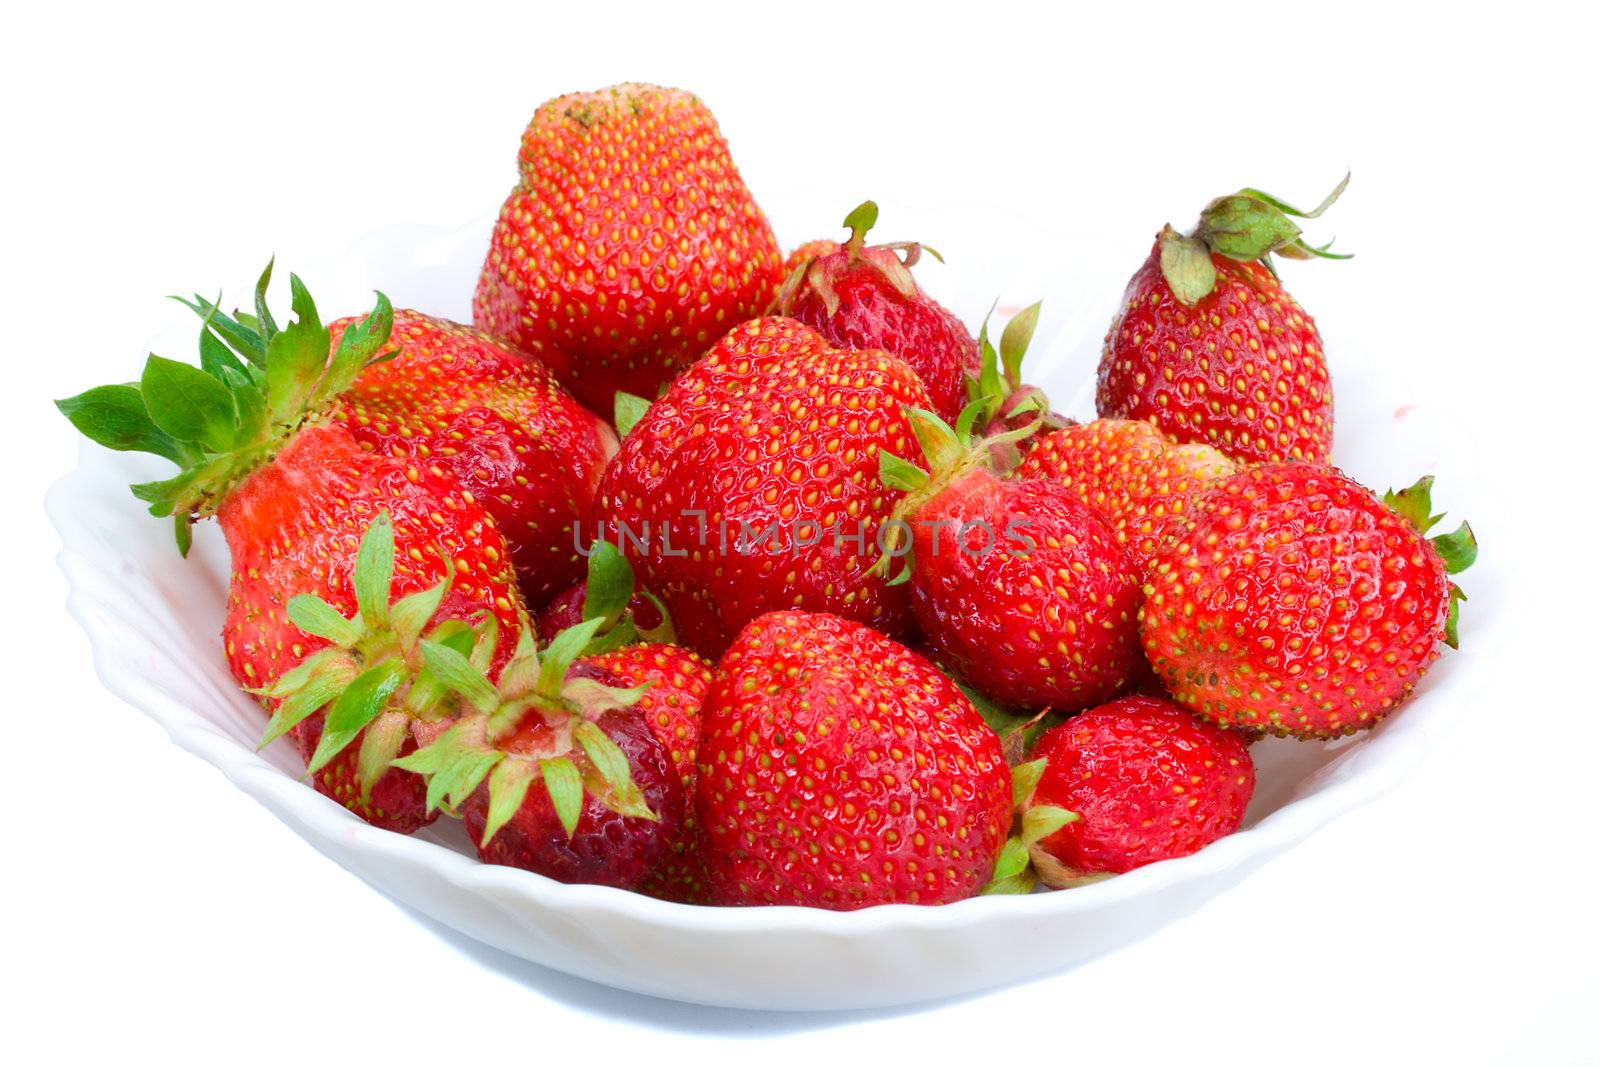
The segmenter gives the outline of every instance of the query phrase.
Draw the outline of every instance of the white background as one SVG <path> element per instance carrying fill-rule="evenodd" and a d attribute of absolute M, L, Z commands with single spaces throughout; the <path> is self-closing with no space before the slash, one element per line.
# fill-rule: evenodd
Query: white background
<path fill-rule="evenodd" d="M 749 1057 L 770 1064 L 842 1055 L 867 1063 L 940 1053 L 1054 1062 L 1597 1062 L 1594 608 L 1593 363 L 1600 353 L 1595 313 L 1594 25 L 1540 6 L 1287 10 L 1285 5 L 1125 5 L 1126 16 L 1001 5 L 877 7 L 575 4 L 513 15 L 458 3 L 344 13 L 332 4 L 42 10 L 5 16 L 3 226 L 0 231 L 6 414 L 5 794 L 13 803 L 0 909 L 0 1047 L 10 1062 L 123 1057 L 142 1047 L 176 1062 L 351 1059 Z M 248 283 L 270 252 L 287 266 L 336 256 L 357 235 L 397 221 L 453 225 L 495 208 L 512 181 L 518 131 L 543 98 L 635 78 L 691 88 L 712 106 L 752 188 L 814 188 L 839 207 L 813 220 L 775 220 L 784 245 L 826 233 L 864 195 L 931 202 L 992 200 L 999 216 L 1128 234 L 1126 260 L 1105 265 L 1119 287 L 1162 222 L 1186 223 L 1206 197 L 1249 183 L 1312 203 L 1348 164 L 1357 177 L 1329 225 L 1356 261 L 1289 267 L 1293 290 L 1324 321 L 1353 321 L 1478 433 L 1498 511 L 1472 517 L 1488 552 L 1515 553 L 1515 644 L 1463 652 L 1497 657 L 1496 686 L 1403 788 L 1339 821 L 1187 919 L 1075 972 L 971 1000 L 880 1015 L 783 1016 L 698 1009 L 616 993 L 531 966 L 463 939 L 389 901 L 337 867 L 95 683 L 83 638 L 67 618 L 40 495 L 76 458 L 77 442 L 45 400 L 134 373 L 143 341 L 186 315 L 161 294 Z"/>

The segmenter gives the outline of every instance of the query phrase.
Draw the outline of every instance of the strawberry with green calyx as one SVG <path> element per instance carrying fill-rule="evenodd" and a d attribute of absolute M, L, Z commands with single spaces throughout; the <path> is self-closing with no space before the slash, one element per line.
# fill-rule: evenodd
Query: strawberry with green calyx
<path fill-rule="evenodd" d="M 1141 638 L 1152 669 L 1175 700 L 1219 724 L 1305 738 L 1328 738 L 1373 727 L 1403 703 L 1444 645 L 1456 646 L 1460 592 L 1450 577 L 1472 565 L 1478 547 L 1469 525 L 1430 540 L 1427 535 L 1439 518 L 1431 513 L 1431 478 L 1381 499 L 1335 470 L 1302 462 L 1258 465 L 1222 481 L 1197 496 L 1183 533 L 1151 561 L 1140 620 Z"/>
<path fill-rule="evenodd" d="M 1468 569 L 1476 560 L 1478 548 L 1476 538 L 1469 524 L 1464 520 L 1450 533 L 1426 537 L 1444 516 L 1431 513 L 1431 492 L 1435 477 L 1426 474 L 1411 486 L 1401 490 L 1388 489 L 1382 496 L 1383 503 L 1402 517 L 1421 535 L 1425 537 L 1443 562 L 1447 573 L 1453 575 Z M 1466 594 L 1452 580 L 1448 586 L 1449 604 L 1445 620 L 1443 640 L 1452 649 L 1459 649 L 1458 628 L 1460 603 L 1467 600 Z"/>
<path fill-rule="evenodd" d="M 324 420 L 335 401 L 368 365 L 393 355 L 385 350 L 394 316 L 388 300 L 380 292 L 373 312 L 360 326 L 346 331 L 330 356 L 330 332 L 321 324 L 314 302 L 298 277 L 291 274 L 292 306 L 297 318 L 280 331 L 266 305 L 265 294 L 271 271 L 270 263 L 257 284 L 255 329 L 235 321 L 198 294 L 190 306 L 202 315 L 199 368 L 151 354 L 138 383 L 101 386 L 56 404 L 82 433 L 109 449 L 154 453 L 180 466 L 177 477 L 130 487 L 155 516 L 173 516 L 180 550 L 187 553 L 193 521 L 216 514 L 232 490 L 253 471 L 271 461 L 302 427 Z"/>
<path fill-rule="evenodd" d="M 886 484 L 907 491 L 895 514 L 911 530 L 911 558 L 902 574 L 910 577 L 913 612 L 928 644 L 953 671 L 992 701 L 1015 708 L 1069 712 L 1112 698 L 1132 685 L 1140 664 L 1136 622 L 1140 585 L 1135 567 L 1104 521 L 1061 484 L 1042 480 L 1020 481 L 998 478 L 991 468 L 996 447 L 1029 435 L 1039 422 L 974 442 L 965 435 L 979 402 L 972 404 L 954 429 L 928 411 L 909 411 L 928 469 L 880 451 L 880 475 Z"/>
<path fill-rule="evenodd" d="M 521 628 L 514 652 L 492 685 L 481 666 L 485 654 L 465 655 L 447 644 L 425 641 L 420 646 L 429 669 L 462 702 L 461 718 L 427 745 L 395 764 L 426 777 L 428 810 L 444 806 L 463 815 L 483 860 L 535 871 L 561 881 L 635 888 L 656 869 L 682 834 L 684 801 L 680 779 L 648 723 L 632 709 L 650 685 L 622 689 L 613 674 L 579 657 L 602 623 L 597 617 L 561 633 L 541 655 L 531 629 Z M 493 647 L 497 635 L 491 626 L 479 637 L 479 647 Z"/>
<path fill-rule="evenodd" d="M 78 428 L 107 447 L 155 452 L 184 467 L 176 478 L 135 488 L 159 514 L 173 514 L 181 548 L 186 548 L 193 519 L 215 513 L 229 548 L 231 575 L 222 643 L 230 669 L 242 687 L 262 692 L 330 643 L 296 626 L 286 606 L 299 595 L 315 593 L 347 621 L 359 613 L 355 574 L 359 547 L 370 526 L 386 514 L 394 545 L 390 595 L 396 602 L 447 582 L 432 618 L 468 622 L 490 614 L 503 626 L 519 626 L 523 613 L 505 543 L 489 514 L 450 477 L 363 449 L 335 417 L 339 393 L 362 368 L 387 352 L 389 309 L 385 299 L 362 324 L 346 329 L 335 347 L 302 283 L 291 277 L 297 319 L 280 330 L 266 305 L 263 273 L 254 315 L 230 317 L 199 296 L 194 303 L 203 315 L 199 368 L 152 356 L 139 385 L 98 388 L 59 404 Z M 362 774 L 356 752 L 342 747 L 313 777 L 319 788 L 377 825 L 407 831 L 428 820 L 411 775 L 370 775 L 380 761 L 369 748 L 369 770 Z M 293 727 L 294 742 L 309 761 L 321 743 L 322 715 L 310 714 Z M 337 697 L 332 693 L 305 706 L 314 710 Z"/>
<path fill-rule="evenodd" d="M 1348 175 L 1316 209 L 1306 213 L 1254 189 L 1212 200 L 1193 233 L 1183 236 L 1168 226 L 1162 230 L 1148 259 L 1128 284 L 1121 308 L 1108 331 L 1098 373 L 1096 407 L 1100 416 L 1150 421 L 1181 442 L 1207 443 L 1242 461 L 1328 460 L 1333 434 L 1333 397 L 1321 341 L 1315 324 L 1280 284 L 1270 258 L 1349 258 L 1306 243 L 1294 218 L 1316 218 L 1343 193 Z"/>
<path fill-rule="evenodd" d="M 810 242 L 795 251 L 775 304 L 775 313 L 805 322 L 836 346 L 857 349 L 881 349 L 906 360 L 925 382 L 935 411 L 953 421 L 965 402 L 965 378 L 978 372 L 978 348 L 962 321 L 921 290 L 911 270 L 925 251 L 939 259 L 937 251 L 912 241 L 866 246 L 866 234 L 877 222 L 878 206 L 868 200 L 851 211 L 842 224 L 851 234 L 842 246 L 829 242 Z"/>
<path fill-rule="evenodd" d="M 1134 695 L 1088 710 L 1046 731 L 1033 746 L 1030 761 L 1013 769 L 1019 831 L 1008 843 L 988 892 L 1021 892 L 1031 888 L 1034 878 L 1052 888 L 1068 888 L 1154 862 L 1188 855 L 1237 830 L 1254 791 L 1255 773 L 1246 737 L 1204 721 L 1171 701 Z"/>
<path fill-rule="evenodd" d="M 391 765 L 405 751 L 414 750 L 413 723 L 436 721 L 450 712 L 446 691 L 421 658 L 420 642 L 425 639 L 471 649 L 473 630 L 459 618 L 431 624 L 451 584 L 449 571 L 431 587 L 390 602 L 394 565 L 393 525 L 384 511 L 361 538 L 352 576 L 357 609 L 348 617 L 322 597 L 310 593 L 293 596 L 286 604 L 288 618 L 308 639 L 327 643 L 266 687 L 250 690 L 273 707 L 260 747 L 291 733 L 308 765 L 306 772 L 317 788 L 378 825 L 406 833 L 434 817 L 422 808 L 421 780 Z"/>
<path fill-rule="evenodd" d="M 660 599 L 648 591 L 636 589 L 632 567 L 616 546 L 606 540 L 598 540 L 590 547 L 586 581 L 562 593 L 540 610 L 536 618 L 536 633 L 554 635 L 587 620 L 599 619 L 602 623 L 584 654 L 591 655 L 637 642 L 676 643 L 670 616 Z"/>

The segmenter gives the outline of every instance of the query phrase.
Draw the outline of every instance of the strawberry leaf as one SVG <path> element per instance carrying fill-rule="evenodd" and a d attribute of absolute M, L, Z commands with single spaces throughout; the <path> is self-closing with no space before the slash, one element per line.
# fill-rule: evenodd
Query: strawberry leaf
<path fill-rule="evenodd" d="M 1037 327 L 1042 302 L 1037 302 L 1019 312 L 1008 321 L 1002 333 L 999 350 L 1001 362 L 1006 379 L 1013 385 L 1020 384 L 1021 364 Z"/>
<path fill-rule="evenodd" d="M 104 447 L 119 451 L 135 451 L 155 454 L 183 466 L 198 458 L 198 452 L 193 446 L 178 440 L 158 427 L 150 416 L 138 386 L 119 384 L 96 387 L 76 396 L 55 401 L 57 407 L 82 434 Z"/>
<path fill-rule="evenodd" d="M 345 748 L 382 710 L 405 676 L 404 664 L 397 660 L 387 660 L 365 670 L 340 693 L 329 709 L 317 747 L 307 765 L 307 774 L 314 774 Z"/>
<path fill-rule="evenodd" d="M 358 622 L 345 618 L 328 602 L 313 594 L 297 594 L 287 602 L 286 608 L 289 619 L 295 626 L 307 634 L 325 639 L 343 648 L 351 648 L 363 635 L 363 629 Z"/>
<path fill-rule="evenodd" d="M 599 619 L 607 626 L 612 626 L 619 620 L 633 595 L 635 582 L 632 568 L 616 546 L 602 538 L 593 544 L 587 563 L 587 573 L 582 616 L 584 620 Z"/>
<path fill-rule="evenodd" d="M 541 760 L 539 765 L 545 787 L 558 818 L 570 838 L 575 831 L 582 811 L 583 801 L 583 787 L 581 774 L 571 760 L 564 757 Z"/>
<path fill-rule="evenodd" d="M 486 845 L 522 805 L 529 787 L 539 771 L 539 766 L 528 760 L 517 757 L 508 757 L 498 762 L 489 775 L 488 784 L 489 801 L 486 822 L 479 844 Z"/>
<path fill-rule="evenodd" d="M 499 693 L 481 671 L 465 656 L 449 645 L 425 639 L 419 646 L 427 670 L 445 688 L 458 694 L 476 709 L 487 714 L 497 709 L 500 703 Z"/>
<path fill-rule="evenodd" d="M 1021 807 L 1028 804 L 1047 766 L 1047 761 L 1043 758 L 1016 765 L 1012 770 L 1012 798 L 1014 807 Z"/>
<path fill-rule="evenodd" d="M 403 712 L 389 711 L 381 714 L 364 730 L 357 757 L 357 776 L 363 801 L 370 800 L 372 788 L 398 755 L 405 741 L 410 735 L 410 717 Z"/>
<path fill-rule="evenodd" d="M 1447 573 L 1456 574 L 1469 568 L 1477 558 L 1478 546 L 1475 536 L 1469 524 L 1464 521 L 1455 530 L 1450 533 L 1433 538 L 1432 543 L 1445 563 Z"/>
<path fill-rule="evenodd" d="M 263 340 L 269 343 L 279 330 L 266 301 L 266 295 L 275 262 L 275 255 L 269 261 L 257 281 L 254 292 L 255 322 Z"/>
<path fill-rule="evenodd" d="M 353 582 L 360 616 L 371 630 L 385 629 L 389 623 L 389 598 L 394 562 L 394 539 L 390 514 L 386 510 L 381 512 L 361 536 L 353 572 Z"/>
<path fill-rule="evenodd" d="M 149 417 L 159 429 L 177 440 L 202 443 L 211 452 L 223 452 L 233 445 L 237 423 L 233 399 L 228 387 L 199 368 L 152 354 L 148 359 L 141 377 L 139 390 Z"/>
<path fill-rule="evenodd" d="M 607 806 L 620 815 L 643 818 L 654 821 L 660 817 L 649 808 L 641 791 L 633 779 L 628 759 L 619 746 L 594 723 L 582 720 L 574 729 L 573 736 L 611 792 L 606 799 Z"/>
<path fill-rule="evenodd" d="M 1036 844 L 1053 834 L 1064 826 L 1079 819 L 1079 814 L 1060 807 L 1047 805 L 1039 805 L 1027 809 L 1022 815 L 1021 838 L 1023 846 L 1030 849 Z"/>
<path fill-rule="evenodd" d="M 879 479 L 885 487 L 911 493 L 927 485 L 930 479 L 928 473 L 910 462 L 883 449 L 879 448 Z"/>

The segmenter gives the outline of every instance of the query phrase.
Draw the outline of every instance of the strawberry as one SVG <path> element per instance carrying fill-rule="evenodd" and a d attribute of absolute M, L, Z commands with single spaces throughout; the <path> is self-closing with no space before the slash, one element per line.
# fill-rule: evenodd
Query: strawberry
<path fill-rule="evenodd" d="M 337 419 L 364 448 L 447 473 L 484 505 L 511 546 L 513 566 L 529 602 L 541 602 L 582 576 L 582 560 L 575 548 L 575 526 L 589 509 L 604 466 L 617 445 L 611 429 L 567 394 L 542 364 L 504 346 L 479 331 L 410 311 L 396 311 L 389 342 L 396 355 L 365 369 L 341 399 Z M 357 319 L 343 319 L 329 326 L 334 344 Z"/>
<path fill-rule="evenodd" d="M 887 452 L 880 453 L 880 479 L 907 493 L 893 515 L 902 530 L 909 526 L 911 557 L 907 570 L 917 624 L 936 657 L 989 700 L 1014 707 L 1070 712 L 1109 699 L 1130 687 L 1141 665 L 1136 622 L 1141 587 L 1135 566 L 1105 521 L 1063 484 L 1054 481 L 1001 479 L 993 470 L 997 457 L 1017 438 L 1026 438 L 1042 422 L 972 441 L 967 431 L 985 404 L 981 399 L 968 407 L 954 430 L 931 411 L 909 412 L 928 470 Z"/>
<path fill-rule="evenodd" d="M 719 902 L 733 905 L 784 904 L 848 910 L 886 903 L 939 904 L 971 897 L 989 880 L 1008 829 L 1011 803 L 1009 775 L 996 737 L 952 681 L 912 651 L 866 626 L 829 614 L 784 611 L 766 614 L 746 626 L 720 663 L 703 707 L 697 802 L 711 887 Z"/>
<path fill-rule="evenodd" d="M 912 593 L 914 614 L 926 639 L 964 680 L 995 701 L 1008 706 L 1072 711 L 1110 698 L 1128 687 L 1141 664 L 1136 623 L 1141 588 L 1134 565 L 1101 518 L 1052 482 L 1003 480 L 977 469 L 961 476 L 912 513 L 913 534 Z"/>
<path fill-rule="evenodd" d="M 466 708 L 454 724 L 396 765 L 426 777 L 428 809 L 443 806 L 461 812 L 482 861 L 531 870 L 560 881 L 637 888 L 665 862 L 684 833 L 684 795 L 680 777 L 648 719 L 633 709 L 647 688 L 623 688 L 623 679 L 602 663 L 578 658 L 601 624 L 597 618 L 562 632 L 541 655 L 530 627 L 520 629 L 515 650 L 492 685 L 483 669 L 497 643 L 495 627 L 488 628 L 469 656 L 442 643 L 424 641 L 421 646 L 430 669 L 462 700 Z"/>
<path fill-rule="evenodd" d="M 1116 419 L 1102 419 L 1035 436 L 1027 453 L 1012 475 L 1017 478 L 1042 478 L 1060 482 L 1103 517 L 1140 567 L 1169 542 L 1174 526 L 1181 522 L 1192 497 L 1206 486 L 1239 471 L 1239 464 L 1209 445 L 1176 443 L 1149 423 Z"/>
<path fill-rule="evenodd" d="M 1022 840 L 1040 882 L 1058 889 L 1101 876 L 1120 873 L 1154 862 L 1189 855 L 1238 829 L 1253 793 L 1255 774 L 1247 743 L 1237 732 L 1220 729 L 1167 700 L 1134 695 L 1088 710 L 1044 732 L 1016 773 L 1022 823 Z"/>
<path fill-rule="evenodd" d="M 713 665 L 686 648 L 662 643 L 630 645 L 585 658 L 582 662 L 601 676 L 616 680 L 612 684 L 628 688 L 648 686 L 632 710 L 646 722 L 676 771 L 686 800 L 682 833 L 670 844 L 670 852 L 639 888 L 650 895 L 688 903 L 705 903 L 709 899 L 700 851 L 698 821 L 692 806 L 697 784 L 696 753 L 699 745 L 701 708 L 713 676 Z"/>
<path fill-rule="evenodd" d="M 967 379 L 979 371 L 979 347 L 960 320 L 922 291 L 911 272 L 925 247 L 916 243 L 865 246 L 865 237 L 877 220 L 878 205 L 868 200 L 851 212 L 842 223 L 850 232 L 849 240 L 832 251 L 821 251 L 827 244 L 813 241 L 797 250 L 776 304 L 776 313 L 807 323 L 833 344 L 844 348 L 885 350 L 908 362 L 926 384 L 935 411 L 952 422 L 967 401 Z M 816 254 L 801 257 L 807 249 L 817 249 Z"/>
<path fill-rule="evenodd" d="M 294 729 L 317 788 L 379 826 L 408 831 L 428 820 L 414 782 L 388 764 L 409 745 L 408 722 L 439 713 L 425 687 L 411 691 L 416 645 L 431 619 L 457 623 L 486 614 L 514 626 L 522 611 L 504 540 L 487 511 L 452 480 L 432 470 L 364 450 L 334 416 L 338 397 L 374 359 L 383 358 L 393 312 L 380 293 L 375 311 L 333 345 L 303 284 L 291 276 L 296 320 L 278 330 L 265 301 L 270 267 L 257 284 L 255 316 L 230 317 L 199 297 L 193 306 L 201 313 L 200 368 L 151 355 L 138 385 L 102 386 L 58 404 L 81 431 L 106 447 L 159 454 L 182 467 L 177 477 L 132 487 L 154 514 L 173 516 L 180 550 L 187 552 L 192 522 L 215 514 L 229 547 L 232 573 L 222 642 L 235 679 L 275 708 L 266 741 Z"/>
<path fill-rule="evenodd" d="M 596 497 L 606 536 L 634 561 L 642 583 L 664 601 L 682 641 L 707 657 L 719 654 L 746 622 L 771 609 L 794 607 L 835 612 L 895 634 L 909 623 L 906 593 L 870 571 L 878 558 L 880 529 L 901 495 L 878 482 L 878 450 L 905 451 L 913 439 L 903 408 L 927 406 L 927 393 L 909 365 L 885 352 L 834 348 L 808 327 L 791 319 L 765 318 L 737 326 L 670 387 L 626 434 Z"/>
<path fill-rule="evenodd" d="M 1333 397 L 1321 339 L 1313 321 L 1281 286 L 1270 261 L 1273 254 L 1287 258 L 1346 258 L 1306 244 L 1292 218 L 1317 218 L 1342 193 L 1349 176 L 1313 211 L 1303 212 L 1252 188 L 1210 202 L 1192 235 L 1180 235 L 1168 225 L 1161 231 L 1146 262 L 1131 279 L 1106 337 L 1098 373 L 1096 407 L 1100 416 L 1150 421 L 1179 441 L 1209 444 L 1242 461 L 1272 461 L 1292 459 L 1327 462 L 1333 441 Z"/>
<path fill-rule="evenodd" d="M 615 390 L 651 397 L 733 326 L 765 311 L 780 281 L 781 256 L 770 226 L 741 180 L 711 112 L 691 93 L 648 85 L 626 84 L 595 92 L 570 94 L 541 104 L 522 137 L 517 183 L 500 212 L 474 300 L 474 324 L 543 360 L 590 409 L 610 413 Z"/>
<path fill-rule="evenodd" d="M 1402 703 L 1437 656 L 1440 640 L 1455 648 L 1458 601 L 1465 597 L 1448 577 L 1468 567 L 1476 556 L 1476 542 L 1466 522 L 1448 536 L 1425 537 L 1439 517 L 1430 514 L 1431 477 L 1381 499 L 1335 470 L 1301 462 L 1258 466 L 1226 479 L 1195 498 L 1186 531 L 1152 561 L 1140 620 L 1143 645 L 1155 673 L 1177 701 L 1223 725 L 1256 728 L 1307 738 L 1331 737 L 1371 727 Z"/>

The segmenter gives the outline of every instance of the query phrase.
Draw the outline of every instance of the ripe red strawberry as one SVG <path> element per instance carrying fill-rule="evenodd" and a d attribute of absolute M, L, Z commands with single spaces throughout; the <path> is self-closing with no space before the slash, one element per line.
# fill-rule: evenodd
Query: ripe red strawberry
<path fill-rule="evenodd" d="M 1269 256 L 1344 258 L 1306 244 L 1291 217 L 1316 218 L 1343 192 L 1348 176 L 1317 209 L 1305 213 L 1253 189 L 1216 199 L 1206 208 L 1194 233 L 1184 237 L 1168 226 L 1158 236 L 1149 258 L 1133 277 L 1107 335 L 1099 368 L 1096 404 L 1100 416 L 1148 420 L 1180 441 L 1209 444 L 1245 462 L 1302 459 L 1326 463 L 1333 441 L 1333 396 L 1321 340 L 1313 321 L 1280 285 Z"/>
<path fill-rule="evenodd" d="M 1027 827 L 1027 812 L 1048 806 L 1077 816 L 1028 844 L 1034 869 L 1044 883 L 1058 889 L 1096 875 L 1121 873 L 1149 863 L 1189 855 L 1238 829 L 1253 792 L 1255 775 L 1246 740 L 1237 732 L 1220 729 L 1167 700 L 1134 695 L 1088 710 L 1045 732 L 1034 745 L 1028 767 L 1018 767 L 1020 780 L 1036 782 L 1030 792 L 1024 784 L 1021 807 Z"/>
<path fill-rule="evenodd" d="M 706 837 L 706 862 L 713 892 L 723 904 L 788 904 L 847 910 L 885 903 L 939 904 L 971 897 L 989 880 L 1010 823 L 1011 781 L 996 737 L 952 681 L 909 649 L 866 627 L 832 615 L 785 611 L 768 614 L 748 624 L 720 663 L 702 712 L 697 809 Z"/>
<path fill-rule="evenodd" d="M 979 346 L 959 319 L 921 290 L 910 270 L 924 249 L 916 243 L 865 246 L 866 234 L 876 222 L 878 208 L 869 200 L 852 211 L 842 224 L 852 232 L 845 245 L 803 259 L 790 269 L 776 305 L 776 312 L 805 322 L 836 346 L 858 349 L 882 349 L 907 361 L 927 386 L 934 411 L 953 422 L 967 401 L 967 379 L 979 372 Z M 794 259 L 807 249 L 824 247 L 821 242 L 811 242 L 796 251 Z"/>
<path fill-rule="evenodd" d="M 739 325 L 671 386 L 627 434 L 601 485 L 596 504 L 606 523 L 606 537 L 633 558 L 641 583 L 664 601 L 681 641 L 708 657 L 718 655 L 747 621 L 769 610 L 792 607 L 836 612 L 893 633 L 905 630 L 909 615 L 906 594 L 872 569 L 880 554 L 875 539 L 901 495 L 877 480 L 879 448 L 903 453 L 913 442 L 904 408 L 927 406 L 927 393 L 908 364 L 883 352 L 833 348 L 811 329 L 790 319 L 766 318 Z"/>
<path fill-rule="evenodd" d="M 444 645 L 425 641 L 422 646 L 430 668 L 465 702 L 465 712 L 456 723 L 398 765 L 426 776 L 428 808 L 444 805 L 461 812 L 483 861 L 527 869 L 559 881 L 638 888 L 658 870 L 684 835 L 684 795 L 680 777 L 649 720 L 632 707 L 648 689 L 624 688 L 625 680 L 601 663 L 577 658 L 599 628 L 600 620 L 591 620 L 561 634 L 542 655 L 529 628 L 522 628 L 513 654 L 492 686 L 475 661 Z M 480 663 L 485 657 L 481 644 L 472 651 Z M 493 630 L 485 636 L 492 649 Z"/>
<path fill-rule="evenodd" d="M 513 564 L 528 601 L 539 603 L 581 577 L 584 564 L 575 547 L 575 526 L 587 515 L 602 472 L 617 443 L 609 427 L 565 392 L 542 364 L 508 348 L 477 330 L 402 309 L 396 313 L 389 341 L 395 357 L 366 368 L 341 399 L 337 419 L 363 447 L 450 475 L 490 513 L 511 547 Z M 357 319 L 343 319 L 329 326 L 334 344 Z"/>
<path fill-rule="evenodd" d="M 430 620 L 467 620 L 485 613 L 513 626 L 522 612 L 505 542 L 487 512 L 447 476 L 362 449 L 346 429 L 327 423 L 338 396 L 386 346 L 392 314 L 384 297 L 362 326 L 348 328 L 334 347 L 307 291 L 292 277 L 296 320 L 279 331 L 265 305 L 266 272 L 257 288 L 256 316 L 234 320 L 202 300 L 201 369 L 152 355 L 137 386 L 103 386 L 59 404 L 80 430 L 108 447 L 161 454 L 183 468 L 175 478 L 133 487 L 155 515 L 173 515 L 180 548 L 187 551 L 191 522 L 216 514 L 229 547 L 232 571 L 223 639 L 229 666 L 240 683 L 275 707 L 267 739 L 296 728 L 317 788 L 380 826 L 409 831 L 427 820 L 415 782 L 388 764 L 409 745 L 409 722 L 438 711 L 424 692 L 407 689 L 415 648 Z M 373 526 L 380 534 L 362 554 Z"/>
<path fill-rule="evenodd" d="M 687 903 L 708 903 L 709 897 L 700 846 L 698 822 L 692 805 L 697 783 L 696 755 L 699 742 L 701 709 L 713 676 L 714 666 L 688 649 L 668 644 L 635 644 L 588 657 L 580 662 L 623 688 L 649 686 L 631 710 L 648 724 L 678 775 L 685 800 L 683 831 L 671 844 L 669 853 L 641 885 L 643 893 Z"/>
<path fill-rule="evenodd" d="M 734 325 L 764 312 L 780 283 L 781 255 L 769 225 L 738 174 L 716 123 L 706 106 L 688 92 L 626 83 L 597 92 L 565 95 L 541 105 L 523 135 L 519 157 L 520 179 L 501 210 L 474 300 L 474 324 L 543 360 L 590 409 L 610 414 L 616 390 L 650 398 Z"/>
<path fill-rule="evenodd" d="M 1457 601 L 1465 598 L 1447 576 L 1468 567 L 1477 553 L 1469 525 L 1430 540 L 1424 536 L 1439 518 L 1430 514 L 1431 477 L 1382 500 L 1335 470 L 1299 462 L 1258 466 L 1220 482 L 1195 499 L 1193 518 L 1184 534 L 1152 561 L 1140 632 L 1151 666 L 1177 701 L 1224 725 L 1258 728 L 1285 735 L 1326 738 L 1371 727 L 1404 701 L 1438 653 L 1439 641 L 1456 646 Z"/>
<path fill-rule="evenodd" d="M 1062 484 L 1048 480 L 1002 480 L 989 469 L 995 445 L 1016 433 L 969 443 L 930 411 L 912 411 L 911 416 L 929 471 L 886 453 L 880 461 L 880 475 L 887 484 L 908 491 L 895 516 L 910 527 L 912 552 L 909 570 L 913 609 L 921 631 L 937 658 L 990 700 L 1014 707 L 1070 712 L 1108 699 L 1129 688 L 1141 664 L 1136 622 L 1141 585 L 1134 565 L 1104 520 Z"/>
<path fill-rule="evenodd" d="M 1031 447 L 1012 475 L 1020 479 L 1043 478 L 1061 483 L 1104 518 L 1140 567 L 1166 545 L 1185 515 L 1192 497 L 1210 484 L 1237 472 L 1240 465 L 1209 445 L 1175 443 L 1149 423 L 1115 419 L 1101 419 L 1033 437 Z"/>

